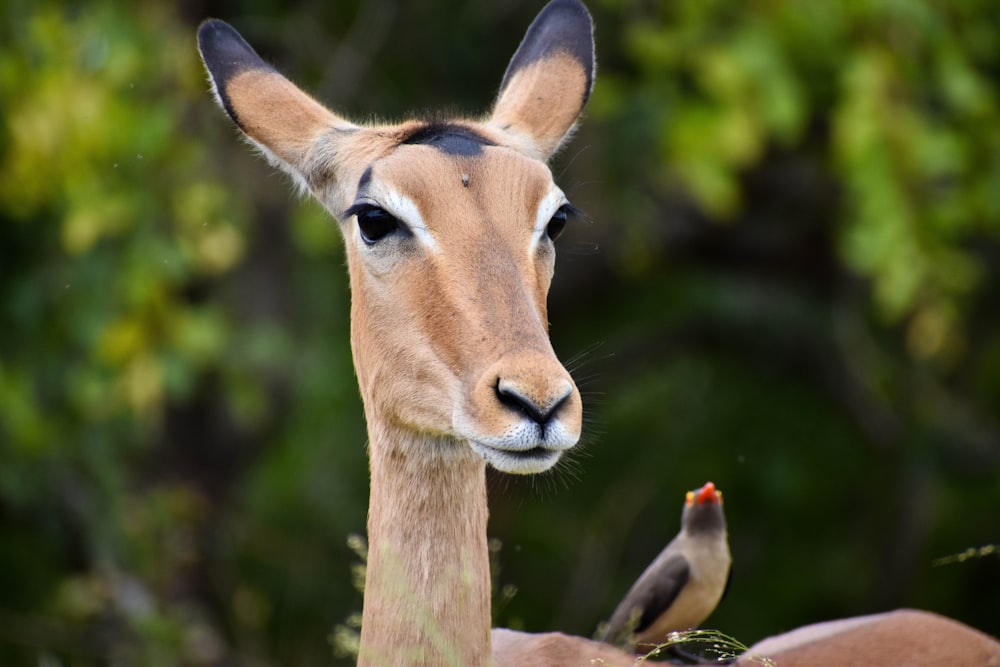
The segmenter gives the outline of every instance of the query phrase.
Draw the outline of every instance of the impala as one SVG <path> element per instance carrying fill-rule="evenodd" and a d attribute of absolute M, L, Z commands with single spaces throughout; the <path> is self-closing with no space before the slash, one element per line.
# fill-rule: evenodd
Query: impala
<path fill-rule="evenodd" d="M 581 436 L 581 398 L 573 381 L 549 343 L 546 299 L 554 268 L 554 242 L 574 210 L 545 163 L 567 139 L 590 94 L 594 76 L 592 22 L 579 0 L 554 0 L 540 12 L 509 64 L 491 114 L 483 119 L 414 119 L 390 126 L 353 123 L 319 104 L 262 60 L 232 27 L 216 19 L 204 22 L 199 31 L 199 45 L 218 103 L 254 145 L 337 218 L 345 243 L 351 288 L 351 344 L 368 427 L 370 471 L 369 541 L 359 665 L 632 665 L 635 657 L 602 644 L 557 633 L 534 635 L 497 630 L 491 639 L 485 466 L 509 473 L 530 474 L 550 470 Z"/>

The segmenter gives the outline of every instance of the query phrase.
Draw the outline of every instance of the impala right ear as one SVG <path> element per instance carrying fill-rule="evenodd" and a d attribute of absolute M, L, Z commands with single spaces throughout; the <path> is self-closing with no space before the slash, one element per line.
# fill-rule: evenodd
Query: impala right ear
<path fill-rule="evenodd" d="M 569 135 L 590 95 L 594 80 L 595 62 L 592 20 L 586 8 L 577 0 L 552 0 L 539 14 L 531 25 L 507 69 L 489 124 L 513 136 L 522 150 L 538 158 L 547 161 Z"/>
<path fill-rule="evenodd" d="M 210 78 L 217 101 L 241 130 L 274 163 L 292 175 L 302 187 L 314 183 L 322 166 L 315 162 L 316 146 L 333 131 L 352 131 L 358 128 L 328 110 L 263 61 L 235 29 L 223 21 L 210 19 L 202 23 L 198 32 L 199 49 Z"/>

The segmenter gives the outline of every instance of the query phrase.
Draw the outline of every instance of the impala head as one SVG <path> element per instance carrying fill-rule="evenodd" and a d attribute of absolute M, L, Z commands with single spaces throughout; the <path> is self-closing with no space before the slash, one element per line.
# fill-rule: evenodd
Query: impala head
<path fill-rule="evenodd" d="M 459 447 L 469 446 L 494 467 L 510 473 L 535 473 L 549 468 L 580 438 L 581 400 L 573 379 L 557 359 L 548 340 L 546 299 L 554 268 L 554 242 L 572 208 L 545 163 L 569 134 L 590 92 L 594 70 L 592 28 L 588 12 L 575 0 L 553 0 L 536 19 L 510 63 L 492 113 L 486 120 L 410 121 L 395 125 L 363 126 L 349 122 L 319 104 L 262 61 L 233 28 L 217 20 L 205 21 L 199 32 L 199 46 L 219 102 L 246 136 L 338 218 L 347 250 L 352 292 L 352 350 L 370 430 L 388 426 L 433 436 Z"/>

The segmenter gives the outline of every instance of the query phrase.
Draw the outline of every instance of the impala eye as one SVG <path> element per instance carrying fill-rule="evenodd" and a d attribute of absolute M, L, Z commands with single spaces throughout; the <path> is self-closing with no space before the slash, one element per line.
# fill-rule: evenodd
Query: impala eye
<path fill-rule="evenodd" d="M 370 246 L 401 228 L 400 221 L 383 209 L 373 205 L 363 205 L 352 208 L 350 212 L 356 217 L 360 234 L 363 241 Z"/>
<path fill-rule="evenodd" d="M 569 204 L 565 204 L 557 210 L 550 220 L 546 228 L 546 233 L 550 240 L 554 241 L 559 238 L 564 230 L 565 226 L 570 215 L 575 213 L 575 209 Z"/>

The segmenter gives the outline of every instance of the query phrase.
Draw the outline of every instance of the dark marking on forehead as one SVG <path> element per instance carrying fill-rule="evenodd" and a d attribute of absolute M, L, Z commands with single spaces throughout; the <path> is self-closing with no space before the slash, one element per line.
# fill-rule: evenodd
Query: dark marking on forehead
<path fill-rule="evenodd" d="M 372 168 L 370 164 L 362 174 L 358 182 L 357 191 L 360 192 L 364 190 L 370 182 L 372 177 Z"/>
<path fill-rule="evenodd" d="M 480 154 L 484 146 L 496 145 L 469 128 L 460 125 L 445 123 L 429 123 L 412 132 L 402 140 L 401 144 L 421 144 L 431 146 L 449 155 L 464 156 L 476 156 Z"/>

